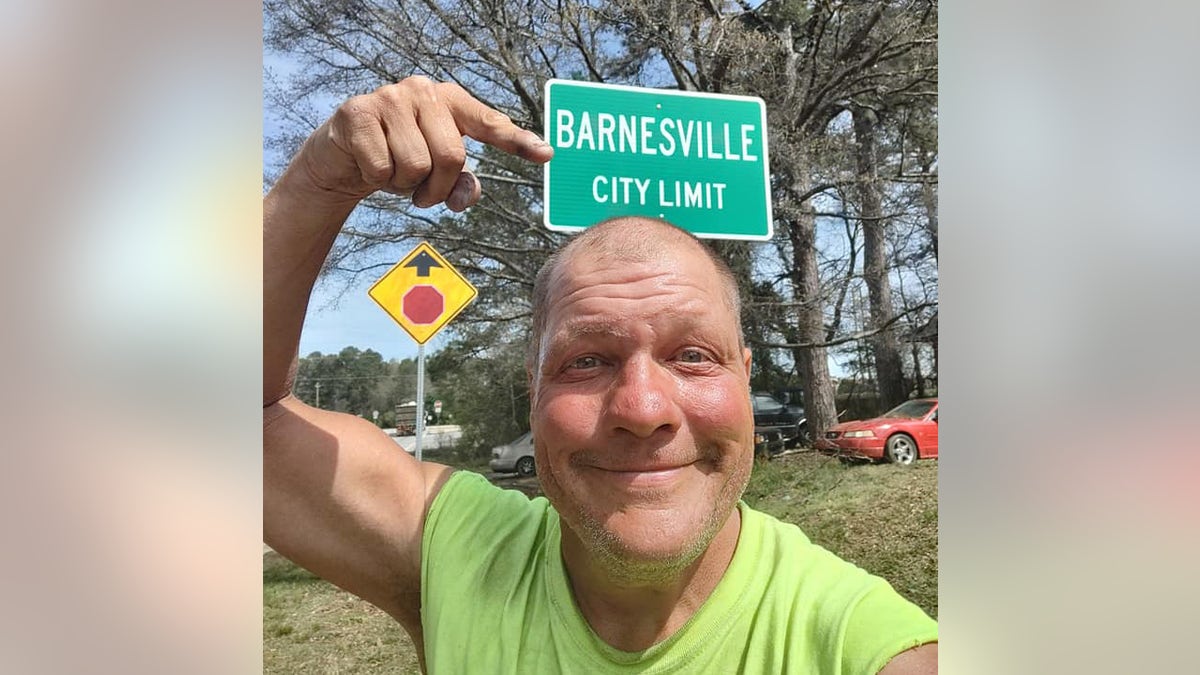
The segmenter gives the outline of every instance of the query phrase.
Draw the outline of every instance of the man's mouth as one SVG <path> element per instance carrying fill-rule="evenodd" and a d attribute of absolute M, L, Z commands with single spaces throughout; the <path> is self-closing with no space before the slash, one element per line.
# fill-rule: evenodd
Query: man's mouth
<path fill-rule="evenodd" d="M 604 468 L 597 467 L 597 471 L 601 472 L 605 479 L 627 488 L 660 488 L 671 483 L 681 476 L 692 464 L 662 464 L 627 466 Z"/>

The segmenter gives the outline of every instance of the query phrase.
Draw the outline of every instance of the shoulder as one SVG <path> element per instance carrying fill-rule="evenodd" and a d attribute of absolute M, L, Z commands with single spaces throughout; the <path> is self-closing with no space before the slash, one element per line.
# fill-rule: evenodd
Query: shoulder
<path fill-rule="evenodd" d="M 772 583 L 806 593 L 838 593 L 856 596 L 878 584 L 887 582 L 814 542 L 796 525 L 782 521 L 768 514 L 743 506 L 744 542 L 772 575 Z"/>
<path fill-rule="evenodd" d="M 761 611 L 786 624 L 789 644 L 804 644 L 823 669 L 837 664 L 841 672 L 877 672 L 894 656 L 914 647 L 937 640 L 937 624 L 921 609 L 903 597 L 884 579 L 874 575 L 814 543 L 797 527 L 747 507 L 742 510 L 750 547 L 757 546 L 758 573 L 765 577 Z"/>
<path fill-rule="evenodd" d="M 499 553 L 526 554 L 544 540 L 547 527 L 554 513 L 544 498 L 531 499 L 519 491 L 499 488 L 480 474 L 459 470 L 451 476 L 430 505 L 423 532 L 422 561 L 424 568 L 430 560 L 440 563 L 445 559 L 451 559 L 456 567 L 481 563 Z"/>
<path fill-rule="evenodd" d="M 524 520 L 537 517 L 546 511 L 545 499 L 530 499 L 520 491 L 500 488 L 478 473 L 460 470 L 453 473 L 441 488 L 430 505 L 425 524 L 425 536 L 440 528 L 462 528 L 493 527 L 497 524 L 513 520 Z"/>

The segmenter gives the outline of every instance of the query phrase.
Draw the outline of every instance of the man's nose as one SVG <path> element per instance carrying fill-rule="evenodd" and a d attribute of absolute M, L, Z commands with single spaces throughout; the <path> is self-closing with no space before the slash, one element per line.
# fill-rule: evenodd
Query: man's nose
<path fill-rule="evenodd" d="M 648 438 L 661 428 L 676 430 L 680 423 L 680 412 L 675 400 L 676 381 L 664 367 L 648 357 L 639 357 L 627 360 L 622 366 L 613 385 L 607 412 L 612 428 L 623 429 L 641 438 Z"/>

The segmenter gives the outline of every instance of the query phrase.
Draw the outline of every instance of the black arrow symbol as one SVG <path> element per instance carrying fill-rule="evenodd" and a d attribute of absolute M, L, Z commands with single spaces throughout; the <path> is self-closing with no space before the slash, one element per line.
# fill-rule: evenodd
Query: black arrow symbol
<path fill-rule="evenodd" d="M 404 265 L 405 268 L 413 267 L 417 268 L 417 277 L 426 277 L 430 276 L 429 270 L 434 267 L 442 268 L 442 265 L 435 260 L 427 251 L 421 251 L 414 259 Z"/>

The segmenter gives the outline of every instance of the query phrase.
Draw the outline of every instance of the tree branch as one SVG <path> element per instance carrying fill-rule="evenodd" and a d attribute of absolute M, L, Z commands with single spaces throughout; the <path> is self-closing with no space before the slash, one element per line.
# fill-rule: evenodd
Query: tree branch
<path fill-rule="evenodd" d="M 897 314 L 883 324 L 875 328 L 834 339 L 815 343 L 779 343 L 750 340 L 755 346 L 771 348 L 792 349 L 805 349 L 829 347 L 863 340 L 885 331 L 901 319 L 920 310 L 936 306 L 936 303 L 923 303 Z"/>

